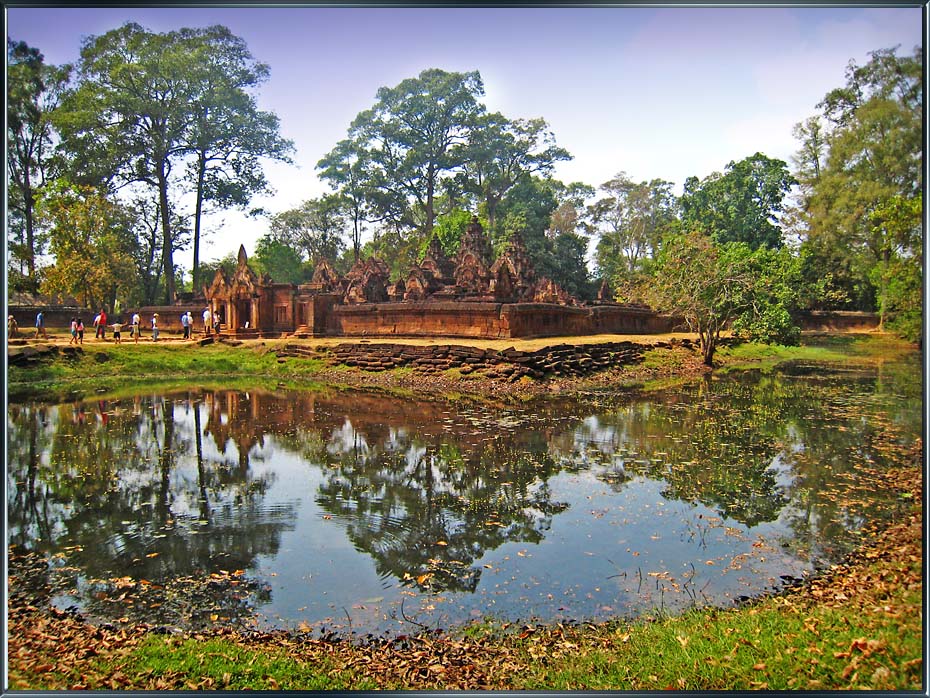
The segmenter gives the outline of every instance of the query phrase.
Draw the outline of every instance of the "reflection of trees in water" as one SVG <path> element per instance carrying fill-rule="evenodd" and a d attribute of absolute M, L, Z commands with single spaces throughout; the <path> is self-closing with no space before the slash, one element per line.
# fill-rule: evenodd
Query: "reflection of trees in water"
<path fill-rule="evenodd" d="M 130 574 L 154 580 L 203 570 L 249 568 L 257 555 L 276 553 L 282 531 L 294 525 L 294 507 L 264 505 L 273 474 L 255 475 L 253 464 L 270 442 L 299 456 L 324 472 L 316 501 L 343 524 L 357 549 L 371 555 L 381 576 L 393 576 L 424 589 L 475 589 L 481 572 L 474 562 L 506 542 L 539 542 L 564 504 L 553 500 L 547 482 L 557 472 L 589 470 L 619 491 L 631 476 L 662 479 L 665 497 L 702 503 L 748 526 L 782 517 L 808 542 L 854 530 L 868 513 L 872 498 L 852 499 L 847 493 L 862 485 L 862 464 L 886 462 L 891 441 L 912 439 L 915 399 L 911 383 L 889 369 L 876 389 L 872 377 L 860 384 L 848 376 L 818 379 L 752 375 L 700 382 L 635 403 L 622 402 L 578 422 L 572 415 L 592 412 L 592 407 L 548 402 L 504 415 L 356 393 L 340 394 L 207 391 L 53 407 L 11 404 L 8 414 L 8 524 L 11 542 L 45 550 L 82 544 L 72 557 L 95 577 Z"/>
<path fill-rule="evenodd" d="M 589 417 L 578 427 L 553 442 L 553 450 L 564 458 L 579 459 L 591 467 L 600 479 L 619 491 L 633 475 L 664 481 L 663 497 L 701 503 L 726 517 L 750 526 L 776 519 L 787 500 L 778 486 L 776 474 L 769 468 L 778 449 L 762 428 L 762 417 L 737 394 L 721 394 L 715 385 L 700 382 L 673 396 L 660 396 L 660 400 L 627 404 L 602 415 Z"/>
<path fill-rule="evenodd" d="M 566 509 L 566 504 L 553 502 L 546 481 L 555 471 L 552 462 L 515 449 L 497 438 L 481 449 L 462 451 L 458 446 L 434 440 L 431 444 L 391 429 L 388 439 L 376 444 L 356 431 L 349 422 L 335 431 L 329 446 L 330 454 L 338 458 L 339 468 L 327 470 L 316 501 L 332 515 L 342 521 L 356 548 L 373 556 L 379 575 L 393 576 L 426 590 L 475 591 L 482 571 L 472 564 L 486 553 L 508 542 L 540 542 L 551 523 L 552 516 Z"/>
<path fill-rule="evenodd" d="M 50 541 L 64 528 L 59 508 L 50 506 L 47 483 L 39 477 L 43 454 L 48 448 L 54 435 L 55 426 L 52 422 L 51 410 L 46 406 L 29 406 L 10 404 L 7 417 L 7 520 L 8 542 L 12 545 L 22 545 L 30 541 Z"/>
<path fill-rule="evenodd" d="M 749 527 L 781 517 L 801 540 L 800 547 L 815 548 L 819 542 L 850 538 L 874 514 L 875 498 L 864 494 L 870 480 L 864 469 L 888 456 L 889 434 L 901 442 L 910 416 L 918 411 L 914 401 L 899 404 L 887 415 L 888 401 L 881 396 L 882 386 L 873 376 L 853 375 L 797 379 L 787 376 L 750 373 L 721 380 L 703 381 L 669 393 L 654 394 L 649 401 L 624 405 L 601 415 L 589 417 L 576 428 L 552 440 L 552 451 L 558 458 L 582 463 L 619 491 L 632 476 L 644 476 L 665 481 L 664 497 L 699 502 Z M 900 392 L 903 382 L 899 374 L 895 386 Z"/>
<path fill-rule="evenodd" d="M 884 495 L 878 472 L 899 463 L 920 431 L 913 428 L 914 416 L 920 414 L 920 396 L 912 390 L 920 381 L 920 373 L 912 370 L 909 383 L 901 372 L 889 380 L 878 375 L 847 370 L 833 372 L 814 366 L 815 373 L 800 379 L 791 375 L 775 375 L 758 380 L 753 397 L 775 414 L 783 414 L 784 425 L 778 436 L 780 467 L 786 474 L 785 492 L 790 502 L 783 515 L 796 536 L 793 545 L 818 557 L 834 558 L 858 542 L 857 533 L 867 521 L 883 515 L 891 498 Z"/>
<path fill-rule="evenodd" d="M 255 476 L 249 469 L 249 451 L 240 454 L 232 461 L 205 455 L 202 440 L 201 405 L 193 395 L 142 397 L 126 400 L 45 407 L 21 404 L 8 412 L 10 442 L 18 451 L 11 454 L 9 476 L 14 485 L 8 496 L 11 542 L 46 551 L 70 546 L 69 562 L 84 569 L 87 578 L 105 579 L 128 574 L 137 579 L 158 581 L 222 569 L 248 568 L 257 555 L 276 553 L 282 530 L 293 526 L 294 506 L 264 507 L 263 498 L 274 475 Z M 47 459 L 37 457 L 46 443 Z"/>

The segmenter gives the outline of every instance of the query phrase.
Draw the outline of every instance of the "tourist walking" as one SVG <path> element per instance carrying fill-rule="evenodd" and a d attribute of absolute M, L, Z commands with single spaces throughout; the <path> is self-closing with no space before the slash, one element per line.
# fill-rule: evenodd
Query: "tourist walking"
<path fill-rule="evenodd" d="M 136 344 L 138 344 L 141 327 L 140 328 L 141 319 L 139 313 L 135 311 L 131 318 L 130 332 L 133 337 Z"/>
<path fill-rule="evenodd" d="M 73 344 L 77 344 L 77 319 L 72 316 L 70 323 L 70 328 L 71 338 L 69 341 L 69 345 Z"/>
<path fill-rule="evenodd" d="M 188 317 L 186 313 L 181 313 L 180 319 L 183 331 L 183 339 L 186 340 L 189 338 L 190 332 L 190 328 L 188 324 Z"/>
<path fill-rule="evenodd" d="M 105 339 L 105 330 L 107 323 L 107 316 L 104 309 L 101 309 L 99 316 L 99 322 L 97 326 L 95 337 L 101 339 Z"/>
<path fill-rule="evenodd" d="M 216 335 L 219 335 L 221 326 L 221 316 L 219 312 L 213 313 L 213 319 L 214 331 Z"/>
<path fill-rule="evenodd" d="M 151 320 L 153 337 L 152 338 L 153 342 L 158 340 L 159 333 L 158 326 L 158 319 L 159 315 L 158 313 L 154 313 Z"/>
<path fill-rule="evenodd" d="M 113 337 L 116 344 L 121 344 L 121 329 L 123 325 L 119 317 L 111 326 L 113 329 Z"/>
<path fill-rule="evenodd" d="M 46 330 L 44 318 L 44 314 L 42 311 L 38 311 L 36 318 L 36 325 L 35 339 L 38 339 L 40 332 L 47 341 L 48 337 Z"/>
<path fill-rule="evenodd" d="M 208 306 L 203 312 L 204 334 L 207 336 L 209 336 L 211 332 L 211 328 L 212 324 L 211 319 L 211 312 Z"/>
<path fill-rule="evenodd" d="M 193 320 L 191 312 L 187 311 L 186 315 L 187 319 L 188 338 L 192 340 L 193 334 Z"/>
<path fill-rule="evenodd" d="M 76 329 L 77 331 L 78 343 L 82 345 L 84 336 L 85 327 L 82 319 L 79 317 L 77 320 Z"/>

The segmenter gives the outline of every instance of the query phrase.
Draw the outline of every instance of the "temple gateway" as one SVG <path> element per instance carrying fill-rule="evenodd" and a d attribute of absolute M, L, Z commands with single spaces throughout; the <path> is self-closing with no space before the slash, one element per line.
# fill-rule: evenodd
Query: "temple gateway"
<path fill-rule="evenodd" d="M 343 278 L 324 260 L 317 265 L 310 284 L 275 283 L 267 274 L 259 276 L 249 266 L 244 246 L 240 246 L 237 267 L 230 277 L 220 268 L 206 292 L 209 309 L 221 319 L 223 332 L 242 337 L 401 336 L 427 336 L 495 338 L 668 332 L 676 322 L 645 307 L 618 304 L 611 301 L 609 289 L 603 284 L 595 302 L 584 305 L 546 277 L 537 277 L 521 237 L 515 234 L 502 254 L 493 261 L 491 246 L 477 218 L 473 217 L 463 236 L 459 250 L 453 259 L 446 257 L 435 234 L 422 260 L 404 278 L 392 283 L 387 265 L 376 257 L 358 261 Z"/>

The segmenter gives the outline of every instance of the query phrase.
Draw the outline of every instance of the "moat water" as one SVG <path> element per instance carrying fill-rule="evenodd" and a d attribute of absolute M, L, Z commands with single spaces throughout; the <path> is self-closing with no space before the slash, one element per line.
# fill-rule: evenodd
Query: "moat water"
<path fill-rule="evenodd" d="M 881 486 L 881 472 L 905 462 L 922 429 L 921 365 L 918 356 L 873 367 L 792 363 L 767 374 L 755 371 L 700 380 L 662 392 L 592 396 L 584 401 L 544 400 L 517 409 L 406 400 L 358 392 L 275 392 L 201 389 L 63 404 L 19 403 L 8 406 L 7 520 L 9 543 L 48 555 L 52 602 L 100 621 L 143 621 L 172 628 L 232 624 L 325 633 L 412 633 L 491 617 L 514 622 L 592 620 L 709 605 L 724 606 L 771 591 L 839 559 L 861 540 L 864 526 L 902 511 L 900 495 Z"/>

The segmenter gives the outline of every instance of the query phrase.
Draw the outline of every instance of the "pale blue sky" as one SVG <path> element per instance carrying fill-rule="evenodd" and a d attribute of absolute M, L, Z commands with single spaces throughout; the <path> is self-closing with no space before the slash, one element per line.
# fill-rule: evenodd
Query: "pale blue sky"
<path fill-rule="evenodd" d="M 891 8 L 695 8 L 570 7 L 564 8 L 156 8 L 122 8 L 7 8 L 8 35 L 40 49 L 52 64 L 77 61 L 82 37 L 100 34 L 131 20 L 155 31 L 222 24 L 244 39 L 255 57 L 271 66 L 270 80 L 259 91 L 259 104 L 280 116 L 282 135 L 295 141 L 296 166 L 271 164 L 266 170 L 278 193 L 255 202 L 276 213 L 327 190 L 316 178 L 315 163 L 342 138 L 356 113 L 371 106 L 379 86 L 393 86 L 427 68 L 480 72 L 485 84 L 485 104 L 509 117 L 543 117 L 575 160 L 558 166 L 556 177 L 597 186 L 621 170 L 637 181 L 659 177 L 675 182 L 677 192 L 688 175 L 701 177 L 758 151 L 787 161 L 796 148 L 791 126 L 815 113 L 815 106 L 828 90 L 842 85 L 848 61 L 865 62 L 869 51 L 901 45 L 900 53 L 909 53 L 924 40 L 919 7 Z M 220 258 L 244 242 L 250 254 L 267 224 L 230 211 L 210 220 L 202 258 Z M 180 253 L 177 261 L 189 269 L 188 253 Z"/>

